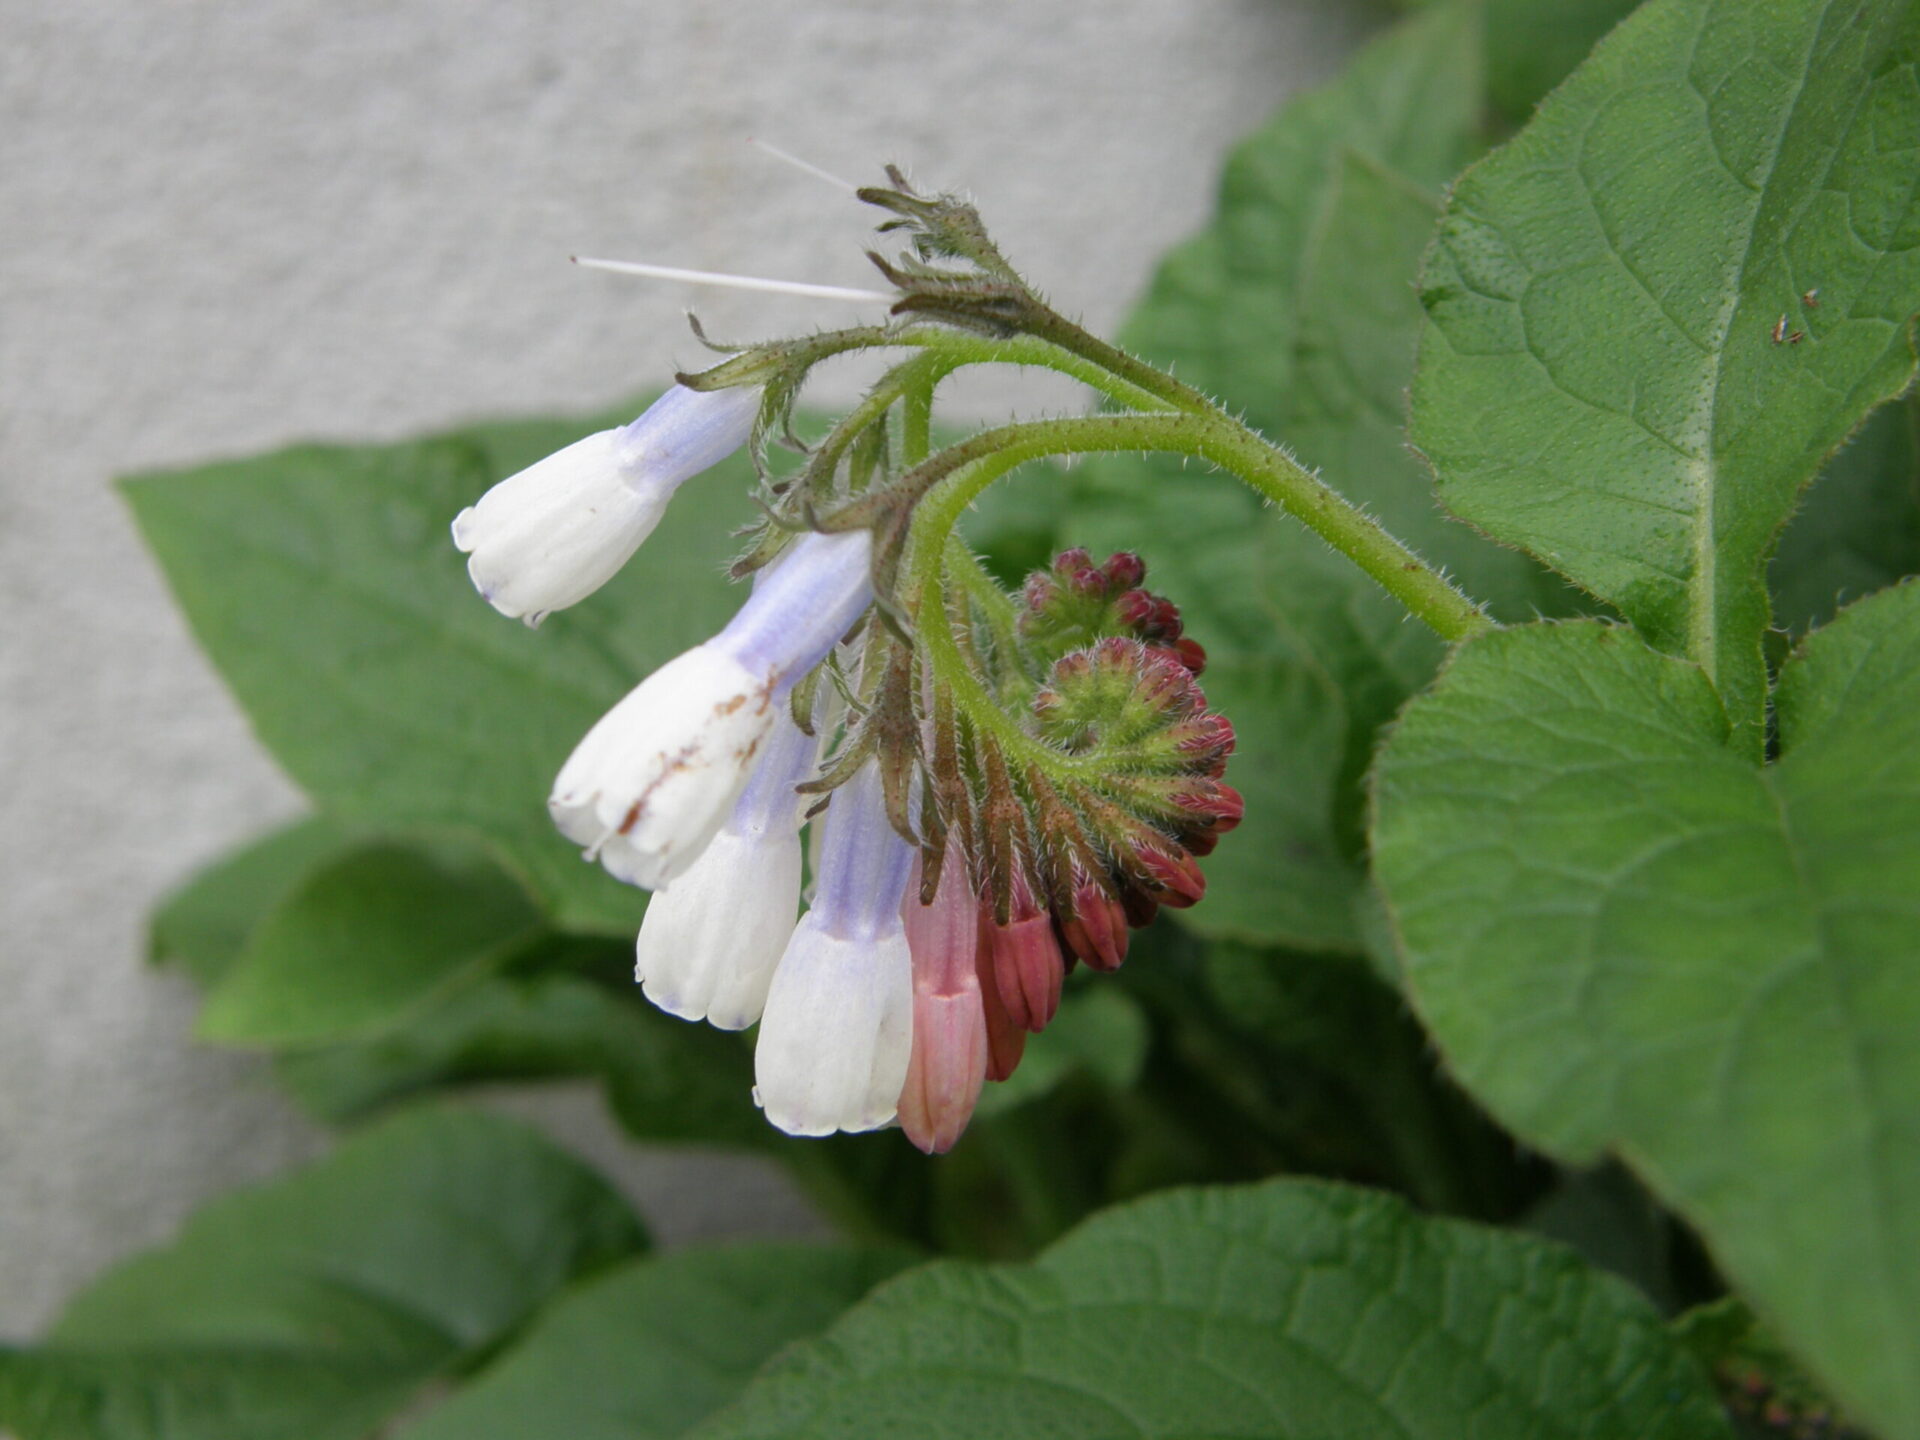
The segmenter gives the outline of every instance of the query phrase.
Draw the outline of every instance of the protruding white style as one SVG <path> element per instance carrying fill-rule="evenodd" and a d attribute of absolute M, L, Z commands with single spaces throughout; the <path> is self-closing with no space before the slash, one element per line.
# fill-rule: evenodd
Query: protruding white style
<path fill-rule="evenodd" d="M 761 292 L 872 303 L 891 303 L 899 297 L 891 293 L 854 287 L 847 287 L 698 270 L 639 262 L 572 256 L 573 263 L 585 268 L 649 278 Z"/>
<path fill-rule="evenodd" d="M 818 739 L 806 736 L 785 713 L 776 716 L 762 756 L 729 817 L 693 865 L 650 901 L 636 944 L 636 976 L 650 1001 L 669 1014 L 731 1030 L 743 1029 L 760 1019 L 774 971 L 793 932 L 799 909 L 802 870 L 801 817 L 806 803 L 794 790 L 812 774 L 818 751 Z"/>
<path fill-rule="evenodd" d="M 907 1074 L 912 1035 L 913 1003 L 911 961 L 900 909 L 914 852 L 887 822 L 878 765 L 870 761 L 834 794 L 824 824 L 819 885 L 813 906 L 799 923 L 774 974 L 757 1040 L 755 1097 L 772 1123 L 787 1133 L 808 1136 L 876 1129 L 892 1121 Z"/>
<path fill-rule="evenodd" d="M 851 182 L 758 137 L 748 137 L 748 143 L 774 159 L 824 181 L 850 194 L 857 194 L 858 187 Z"/>
<path fill-rule="evenodd" d="M 558 828 L 623 881 L 656 890 L 686 872 L 714 837 L 739 798 L 787 693 L 840 640 L 871 602 L 869 534 L 807 534 L 795 542 L 718 636 L 669 662 L 621 700 L 580 742 L 557 779 L 548 806 Z"/>
<path fill-rule="evenodd" d="M 726 458 L 747 441 L 760 401 L 760 390 L 745 386 L 703 393 L 676 385 L 630 425 L 590 435 L 500 482 L 452 522 L 455 546 L 470 556 L 468 569 L 475 586 L 499 612 L 535 626 L 549 613 L 579 602 L 609 580 L 654 530 L 678 486 Z"/>

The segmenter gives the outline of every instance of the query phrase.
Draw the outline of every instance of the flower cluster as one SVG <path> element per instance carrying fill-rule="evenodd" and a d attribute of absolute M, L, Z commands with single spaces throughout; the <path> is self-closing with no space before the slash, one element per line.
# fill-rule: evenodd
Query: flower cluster
<path fill-rule="evenodd" d="M 1196 683 L 1206 661 L 1171 602 L 1146 590 L 1142 559 L 1069 550 L 1009 595 L 933 516 L 999 453 L 991 443 L 926 454 L 924 416 L 954 336 L 1043 331 L 1054 324 L 959 203 L 901 189 L 862 193 L 900 215 L 916 253 L 880 265 L 899 288 L 899 323 L 761 346 L 683 382 L 629 426 L 589 437 L 501 483 L 453 523 L 475 584 L 499 611 L 530 623 L 588 596 L 634 554 L 679 486 L 751 441 L 765 517 L 734 573 L 753 576 L 752 594 L 721 632 L 650 674 L 589 731 L 560 770 L 549 803 L 556 827 L 620 880 L 655 891 L 637 940 L 636 975 L 650 1000 L 668 1013 L 734 1030 L 758 1024 L 755 1098 L 774 1125 L 799 1136 L 899 1125 L 925 1151 L 948 1150 L 966 1127 L 985 1082 L 1012 1074 L 1028 1038 L 1055 1018 L 1069 969 L 1120 965 L 1131 929 L 1204 893 L 1198 862 L 1241 817 L 1241 798 L 1221 780 L 1234 735 Z M 791 437 L 792 402 L 812 364 L 847 349 L 920 345 L 823 439 L 805 446 L 799 472 L 777 475 L 766 454 L 771 437 Z M 807 904 L 802 830 L 817 826 Z"/>

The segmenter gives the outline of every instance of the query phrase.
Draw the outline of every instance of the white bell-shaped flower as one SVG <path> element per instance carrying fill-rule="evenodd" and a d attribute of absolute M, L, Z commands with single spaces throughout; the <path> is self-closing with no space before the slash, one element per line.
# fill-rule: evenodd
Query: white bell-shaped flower
<path fill-rule="evenodd" d="M 697 861 L 650 901 L 636 943 L 636 976 L 650 1001 L 669 1014 L 735 1031 L 759 1021 L 774 971 L 793 932 L 799 909 L 802 870 L 801 817 L 805 802 L 794 790 L 813 773 L 819 745 L 783 714 L 776 717 L 763 753 L 734 809 Z"/>
<path fill-rule="evenodd" d="M 771 1122 L 791 1135 L 873 1130 L 893 1120 L 907 1074 L 912 1038 L 913 1004 L 911 962 L 900 908 L 915 851 L 895 833 L 886 817 L 879 768 L 871 761 L 835 793 L 824 823 L 815 903 L 795 929 L 773 977 L 757 1039 L 755 1097 Z"/>
<path fill-rule="evenodd" d="M 747 784 L 751 769 L 791 687 L 825 656 L 871 602 L 868 533 L 807 534 L 794 543 L 720 634 L 663 666 L 609 711 L 575 749 L 556 781 L 548 806 L 558 828 L 618 878 L 654 890 L 684 874 L 716 835 Z"/>
<path fill-rule="evenodd" d="M 726 458 L 747 441 L 761 398 L 757 388 L 735 388 L 702 393 L 677 385 L 629 425 L 587 436 L 498 483 L 452 522 L 455 547 L 469 555 L 468 571 L 477 589 L 499 612 L 536 626 L 548 613 L 578 603 L 610 579 L 654 530 L 678 486 Z"/>

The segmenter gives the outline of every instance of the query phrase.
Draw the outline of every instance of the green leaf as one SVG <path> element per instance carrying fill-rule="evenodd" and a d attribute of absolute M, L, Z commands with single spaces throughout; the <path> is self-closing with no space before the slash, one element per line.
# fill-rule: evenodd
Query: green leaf
<path fill-rule="evenodd" d="M 456 831 L 487 839 L 563 926 L 631 935 L 645 902 L 639 892 L 614 882 L 553 832 L 544 803 L 555 772 L 587 729 L 648 671 L 721 626 L 741 598 L 721 577 L 733 527 L 750 516 L 748 465 L 740 458 L 687 485 L 635 562 L 602 592 L 533 632 L 493 612 L 473 591 L 447 533 L 452 517 L 506 473 L 617 417 L 496 425 L 395 446 L 298 447 L 278 454 L 130 481 L 125 494 L 192 627 L 269 748 L 323 809 L 346 819 L 390 830 Z"/>
<path fill-rule="evenodd" d="M 1652 1311 L 1623 1284 L 1590 1271 L 1565 1250 L 1509 1233 L 1423 1217 L 1387 1195 L 1286 1180 L 1248 1188 L 1172 1192 L 1096 1216 L 1029 1266 L 988 1267 L 952 1262 L 924 1267 L 881 1288 L 823 1335 L 770 1364 L 737 1404 L 695 1432 L 706 1440 L 843 1435 L 914 1437 L 1258 1437 L 1262 1440 L 1350 1440 L 1354 1437 L 1630 1436 L 1643 1440 L 1728 1434 L 1700 1375 L 1665 1335 Z"/>
<path fill-rule="evenodd" d="M 1787 528 L 1769 569 L 1776 622 L 1795 636 L 1828 622 L 1841 606 L 1920 571 L 1920 445 L 1916 439 L 1920 403 L 1910 398 L 1875 412 L 1848 445 L 1830 463 Z"/>
<path fill-rule="evenodd" d="M 1380 516 L 1386 525 L 1520 618 L 1565 604 L 1528 559 L 1492 546 L 1440 515 L 1423 469 L 1407 454 L 1400 420 L 1422 313 L 1410 286 L 1446 180 L 1477 147 L 1482 44 L 1477 9 L 1449 5 L 1403 24 L 1367 48 L 1334 86 L 1291 102 L 1229 158 L 1214 224 L 1168 256 L 1127 332 L 1127 343 L 1222 399 Z M 1139 549 L 1149 561 L 1149 582 L 1176 601 L 1211 660 L 1202 682 L 1212 703 L 1236 722 L 1239 750 L 1227 776 L 1247 797 L 1247 820 L 1207 863 L 1210 896 L 1190 922 L 1207 934 L 1315 948 L 1359 948 L 1352 910 L 1364 883 L 1359 862 L 1359 787 L 1379 725 L 1432 674 L 1442 647 L 1359 572 L 1294 521 L 1265 512 L 1258 497 L 1229 481 L 1186 474 L 1177 466 L 1114 456 L 1077 466 L 1063 539 L 1099 549 Z"/>
<path fill-rule="evenodd" d="M 1301 273 L 1314 256 L 1314 238 L 1338 189 L 1338 173 L 1347 154 L 1360 155 L 1436 192 L 1475 151 L 1482 74 L 1479 20 L 1471 7 L 1445 6 L 1396 26 L 1362 50 L 1333 84 L 1291 100 L 1228 156 L 1215 223 L 1168 254 L 1125 332 L 1128 345 L 1161 361 L 1176 361 L 1182 379 L 1251 406 L 1257 424 L 1286 403 L 1285 385 L 1297 364 Z"/>
<path fill-rule="evenodd" d="M 759 1244 L 686 1251 L 629 1265 L 576 1287 L 550 1306 L 522 1340 L 453 1399 L 401 1435 L 409 1440 L 671 1440 L 734 1398 L 764 1361 L 791 1341 L 814 1335 L 879 1282 L 915 1258 L 911 1251 L 843 1246 Z"/>
<path fill-rule="evenodd" d="M 1920 594 L 1912 583 L 1860 603 L 1810 639 L 1779 678 L 1779 762 L 1759 769 L 1739 752 L 1714 691 L 1697 667 L 1654 653 L 1630 631 L 1583 623 L 1499 632 L 1465 646 L 1432 693 L 1411 705 L 1382 754 L 1377 784 L 1376 865 L 1401 934 L 1407 982 L 1419 1010 L 1461 1082 L 1528 1141 L 1577 1163 L 1612 1147 L 1701 1232 L 1726 1272 L 1861 1412 L 1899 1435 L 1920 1428 L 1920 1127 L 1920 985 Z"/>
<path fill-rule="evenodd" d="M 1572 72 L 1602 36 L 1634 9 L 1640 0 L 1486 0 L 1488 95 L 1495 108 L 1513 121 L 1524 120 L 1538 103 Z"/>
<path fill-rule="evenodd" d="M 1741 742 L 1759 753 L 1766 685 L 1761 639 L 1770 621 L 1762 567 L 1799 491 L 1871 407 L 1904 389 L 1915 370 L 1907 323 L 1920 304 L 1919 90 L 1915 73 L 1920 14 L 1907 0 L 1653 0 L 1617 29 L 1511 144 L 1461 178 L 1421 282 L 1429 314 L 1413 395 L 1413 439 L 1436 465 L 1442 498 L 1457 515 L 1538 556 L 1627 615 L 1657 647 L 1693 657 L 1721 690 Z"/>
<path fill-rule="evenodd" d="M 637 1221 L 605 1183 L 524 1127 L 496 1118 L 446 1111 L 413 1113 L 347 1142 L 331 1157 L 278 1182 L 217 1201 L 194 1218 L 174 1244 L 120 1265 L 76 1297 L 41 1349 L 0 1352 L 0 1421 L 28 1440 L 126 1440 L 186 1435 L 198 1440 L 354 1440 L 405 1403 L 424 1382 L 486 1351 L 566 1283 L 644 1246 Z"/>
<path fill-rule="evenodd" d="M 238 959 L 215 984 L 199 1019 L 201 1037 L 229 1044 L 277 1047 L 332 1042 L 394 1026 L 500 963 L 539 933 L 540 917 L 515 883 L 474 848 L 442 844 L 426 850 L 382 841 L 353 850 L 314 871 L 257 925 Z"/>
<path fill-rule="evenodd" d="M 354 842 L 351 829 L 323 817 L 308 817 L 238 849 L 203 870 L 168 897 L 150 920 L 150 955 L 155 964 L 178 964 L 203 986 L 212 986 L 237 958 L 257 923 L 317 866 Z"/>
<path fill-rule="evenodd" d="M 611 1110 L 632 1136 L 651 1141 L 765 1147 L 778 1139 L 751 1103 L 751 1052 L 737 1036 L 665 1016 L 639 998 L 622 998 L 586 980 L 559 974 L 493 977 L 457 992 L 397 1030 L 357 1043 L 282 1055 L 277 1066 L 279 1078 L 298 1102 L 321 1118 L 338 1122 L 429 1088 L 476 1081 L 595 1077 L 603 1083 Z M 628 965 L 632 951 L 619 947 Z"/>

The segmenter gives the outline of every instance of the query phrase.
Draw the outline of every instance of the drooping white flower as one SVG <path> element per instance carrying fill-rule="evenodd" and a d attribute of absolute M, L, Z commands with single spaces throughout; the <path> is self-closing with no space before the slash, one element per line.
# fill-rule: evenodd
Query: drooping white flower
<path fill-rule="evenodd" d="M 775 718 L 762 755 L 734 809 L 697 861 L 650 901 L 636 943 L 636 976 L 650 1001 L 669 1014 L 735 1031 L 759 1020 L 774 971 L 793 932 L 799 909 L 802 867 L 800 829 L 804 801 L 794 790 L 814 769 L 819 745 L 783 714 Z"/>
<path fill-rule="evenodd" d="M 792 1135 L 873 1130 L 892 1121 L 907 1074 L 912 1038 L 913 1002 L 911 963 L 900 907 L 915 851 L 893 831 L 886 815 L 878 766 L 870 762 L 836 792 L 825 819 L 815 903 L 796 928 L 773 976 L 756 1044 L 756 1098 L 773 1124 Z"/>
<path fill-rule="evenodd" d="M 802 535 L 719 635 L 663 666 L 609 711 L 576 748 L 556 780 L 548 805 L 557 827 L 623 881 L 656 890 L 686 872 L 715 836 L 740 796 L 787 692 L 832 649 L 872 600 L 869 577 L 870 536 L 863 532 Z"/>
<path fill-rule="evenodd" d="M 548 613 L 579 602 L 609 580 L 654 530 L 678 486 L 726 458 L 746 442 L 761 399 L 757 388 L 732 388 L 704 393 L 675 385 L 630 425 L 590 435 L 500 482 L 456 518 L 451 529 L 456 547 L 470 556 L 468 570 L 476 587 L 499 612 L 536 626 Z"/>

